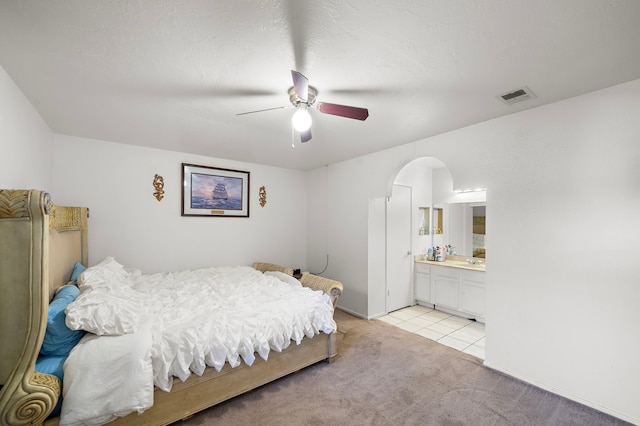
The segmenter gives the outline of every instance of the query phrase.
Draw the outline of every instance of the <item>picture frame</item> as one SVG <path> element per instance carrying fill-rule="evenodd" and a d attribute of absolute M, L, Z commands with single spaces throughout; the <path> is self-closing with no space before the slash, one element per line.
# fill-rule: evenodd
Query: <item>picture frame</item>
<path fill-rule="evenodd" d="M 188 216 L 244 217 L 249 217 L 249 208 L 250 172 L 192 164 L 182 163 L 182 203 L 181 216 Z"/>

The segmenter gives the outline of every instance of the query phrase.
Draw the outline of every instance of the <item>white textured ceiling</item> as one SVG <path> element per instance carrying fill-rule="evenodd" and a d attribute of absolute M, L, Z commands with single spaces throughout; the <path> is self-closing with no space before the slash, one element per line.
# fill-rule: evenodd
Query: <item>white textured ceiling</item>
<path fill-rule="evenodd" d="M 56 133 L 305 170 L 378 151 L 471 124 L 640 78 L 640 2 L 636 0 L 349 0 L 224 0 L 210 1 L 144 0 L 134 1 L 70 0 L 0 0 L 0 63 Z M 287 91 L 292 84 L 290 69 L 301 71 L 319 91 L 318 100 L 369 108 L 370 117 L 363 122 L 313 112 L 313 140 L 292 149 L 291 108 L 241 116 L 236 113 L 289 105 Z M 508 107 L 497 96 L 523 86 L 531 88 L 537 98 Z"/>

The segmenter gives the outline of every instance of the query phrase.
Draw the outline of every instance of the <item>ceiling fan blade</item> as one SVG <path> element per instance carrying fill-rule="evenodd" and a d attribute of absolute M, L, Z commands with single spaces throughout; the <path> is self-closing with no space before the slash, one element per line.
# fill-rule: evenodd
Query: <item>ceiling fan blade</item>
<path fill-rule="evenodd" d="M 307 50 L 311 25 L 310 19 L 315 15 L 311 9 L 313 8 L 308 3 L 297 0 L 286 0 L 284 9 L 287 22 L 288 22 L 289 34 L 292 46 L 296 69 L 305 69 L 306 65 Z"/>
<path fill-rule="evenodd" d="M 368 116 L 368 109 L 343 105 L 321 102 L 323 103 L 318 103 L 317 108 L 320 112 L 333 115 L 349 118 L 361 120 L 365 120 Z"/>
<path fill-rule="evenodd" d="M 289 106 L 278 106 L 280 107 L 276 107 L 258 110 L 245 112 L 239 113 L 236 114 L 236 116 L 244 115 L 262 112 L 274 110 L 279 109 L 289 108 Z"/>
<path fill-rule="evenodd" d="M 308 129 L 308 130 L 301 132 L 300 131 L 301 141 L 303 143 L 307 142 L 312 139 L 311 133 L 311 129 Z"/>
<path fill-rule="evenodd" d="M 298 97 L 304 102 L 306 102 L 308 98 L 308 79 L 302 74 L 296 71 L 291 70 L 294 87 L 295 92 Z"/>

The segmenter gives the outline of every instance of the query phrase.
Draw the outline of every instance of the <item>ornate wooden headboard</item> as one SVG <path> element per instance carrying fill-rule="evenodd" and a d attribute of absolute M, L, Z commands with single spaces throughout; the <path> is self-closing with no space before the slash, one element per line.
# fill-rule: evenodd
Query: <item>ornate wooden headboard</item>
<path fill-rule="evenodd" d="M 43 339 L 46 327 L 48 304 L 56 289 L 67 281 L 76 260 L 87 266 L 87 220 L 88 212 L 87 208 L 54 206 L 46 192 L 35 190 L 0 190 L 0 397 L 0 424 L 41 424 L 54 407 L 60 394 L 60 382 L 55 376 L 35 372 L 35 364 Z"/>

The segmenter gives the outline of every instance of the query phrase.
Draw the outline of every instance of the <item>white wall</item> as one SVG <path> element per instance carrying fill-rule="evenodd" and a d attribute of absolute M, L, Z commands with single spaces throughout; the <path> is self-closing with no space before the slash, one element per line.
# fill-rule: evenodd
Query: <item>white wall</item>
<path fill-rule="evenodd" d="M 340 305 L 367 317 L 369 284 L 376 279 L 368 276 L 367 216 L 370 199 L 388 195 L 389 181 L 411 159 L 431 155 L 443 161 L 451 172 L 455 188 L 486 187 L 490 260 L 487 269 L 486 365 L 639 424 L 640 407 L 637 403 L 637 384 L 640 380 L 640 341 L 635 338 L 640 320 L 640 284 L 640 230 L 637 219 L 640 208 L 640 102 L 640 80 L 635 81 L 561 102 L 499 118 L 403 146 L 329 166 L 329 188 L 327 196 L 330 213 L 327 228 L 329 250 L 333 260 L 326 274 L 342 281 L 346 289 Z"/>
<path fill-rule="evenodd" d="M 249 265 L 255 261 L 267 261 L 306 269 L 307 255 L 306 215 L 307 207 L 305 174 L 298 171 L 255 165 L 193 155 L 60 135 L 55 135 L 55 144 L 53 201 L 58 204 L 86 206 L 90 208 L 89 254 L 92 265 L 106 256 L 113 256 L 126 266 L 138 267 L 145 272 L 166 271 L 207 266 L 244 264 Z M 250 171 L 250 218 L 211 217 L 181 217 L 181 166 L 182 162 L 246 171 Z M 152 183 L 155 174 L 163 175 L 165 196 L 161 203 L 156 200 Z M 263 209 L 258 202 L 258 189 L 261 185 L 266 187 L 267 203 Z"/>
<path fill-rule="evenodd" d="M 51 157 L 53 150 L 53 134 L 45 122 L 1 66 L 0 68 L 0 188 L 11 189 L 39 189 L 48 191 L 51 187 L 52 171 Z"/>
<path fill-rule="evenodd" d="M 299 194 L 292 194 L 293 197 L 299 198 L 301 203 L 306 197 L 307 201 L 307 216 L 306 221 L 308 241 L 314 241 L 315 245 L 307 244 L 307 248 L 308 258 L 307 259 L 308 271 L 314 273 L 322 273 L 327 266 L 327 256 L 328 250 L 327 245 L 326 224 L 328 215 L 326 199 L 328 181 L 327 176 L 328 168 L 324 167 L 308 173 L 306 177 L 307 185 L 303 191 Z"/>
<path fill-rule="evenodd" d="M 425 254 L 427 248 L 431 246 L 432 234 L 419 235 L 418 230 L 421 226 L 422 219 L 419 213 L 419 207 L 431 207 L 432 203 L 433 169 L 411 162 L 404 167 L 397 175 L 394 182 L 396 184 L 410 186 L 412 189 L 412 251 L 413 255 Z"/>
<path fill-rule="evenodd" d="M 637 398 L 637 385 L 640 380 L 639 340 L 627 336 L 636 336 L 639 322 L 640 230 L 637 219 L 640 208 L 640 123 L 637 116 L 640 106 L 640 80 L 501 120 L 500 125 L 489 126 L 485 135 L 497 138 L 502 150 L 501 161 L 496 161 L 490 170 L 490 182 L 487 192 L 487 248 L 490 260 L 487 268 L 487 365 L 636 422 L 640 424 L 640 405 Z"/>
<path fill-rule="evenodd" d="M 386 256 L 386 198 L 374 198 L 369 200 L 368 215 L 368 258 L 367 273 L 369 278 L 367 292 L 367 318 L 369 319 L 381 316 L 386 314 Z M 362 312 L 351 312 L 355 315 L 364 316 Z M 339 305 L 342 309 L 347 310 L 339 301 Z"/>

